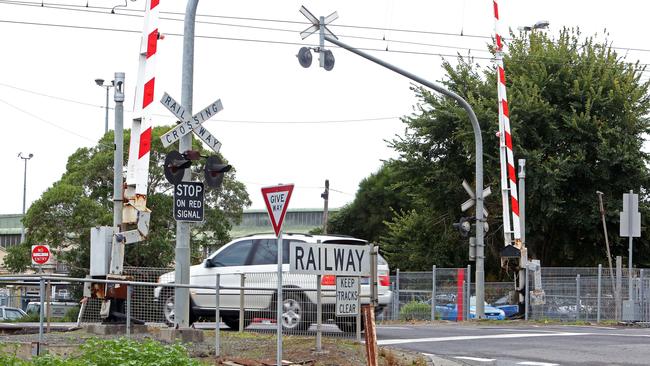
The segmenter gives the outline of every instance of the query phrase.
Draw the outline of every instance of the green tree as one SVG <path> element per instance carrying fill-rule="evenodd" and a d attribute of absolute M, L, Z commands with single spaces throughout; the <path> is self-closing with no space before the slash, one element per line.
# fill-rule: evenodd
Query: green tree
<path fill-rule="evenodd" d="M 607 217 L 614 255 L 627 255 L 625 240 L 616 240 L 621 195 L 631 189 L 641 192 L 643 227 L 650 223 L 647 188 L 649 182 L 648 155 L 642 151 L 642 144 L 650 126 L 647 116 L 650 110 L 649 85 L 640 80 L 642 70 L 639 64 L 631 64 L 613 51 L 606 41 L 583 36 L 577 31 L 565 29 L 554 39 L 541 32 L 513 35 L 505 59 L 511 123 L 515 157 L 527 159 L 526 204 L 527 243 L 531 257 L 539 258 L 544 266 L 591 265 L 605 262 L 604 240 L 599 221 L 596 190 L 606 192 Z M 451 224 L 463 215 L 458 207 L 467 197 L 460 184 L 462 180 L 474 181 L 474 137 L 466 112 L 454 101 L 421 88 L 413 88 L 419 100 L 417 112 L 404 118 L 407 132 L 390 143 L 400 156 L 391 163 L 402 187 L 408 187 L 409 205 L 403 210 L 391 210 L 381 242 L 391 264 L 402 269 L 429 269 L 431 264 L 461 266 L 467 262 L 467 240 L 451 230 Z M 474 109 L 483 130 L 485 182 L 496 192 L 500 191 L 496 81 L 494 67 L 482 67 L 460 57 L 456 66 L 446 62 L 443 66 L 447 75 L 442 84 L 466 99 Z M 494 274 L 499 270 L 498 255 L 503 243 L 500 193 L 487 198 L 490 228 L 486 237 L 488 268 Z M 645 232 L 635 247 L 635 263 L 650 264 L 650 244 Z M 358 195 L 352 205 L 374 206 L 372 201 L 362 201 Z M 346 224 L 351 228 L 366 225 L 361 220 Z M 365 207 L 369 212 L 379 207 Z"/>
<path fill-rule="evenodd" d="M 23 271 L 29 264 L 29 249 L 32 244 L 49 244 L 57 254 L 58 258 L 71 267 L 73 274 L 82 275 L 88 270 L 90 251 L 90 227 L 102 225 L 112 225 L 113 161 L 113 131 L 103 137 L 95 147 L 79 149 L 69 157 L 65 172 L 59 181 L 55 182 L 39 199 L 32 204 L 23 221 L 27 230 L 26 243 L 11 250 L 4 262 L 11 271 Z M 175 237 L 175 222 L 172 216 L 172 187 L 165 179 L 163 166 L 166 153 L 172 149 L 163 147 L 159 137 L 171 127 L 154 127 L 152 135 L 147 206 L 152 210 L 149 236 L 146 241 L 126 246 L 125 265 L 154 267 L 171 265 L 174 257 Z M 228 241 L 230 228 L 241 220 L 243 208 L 251 204 L 244 185 L 235 179 L 235 170 L 231 169 L 225 176 L 221 189 L 208 189 L 205 198 L 205 223 L 192 226 L 193 261 L 200 257 L 199 247 L 214 249 Z M 200 141 L 194 139 L 193 150 L 200 150 L 203 156 L 211 153 L 201 147 Z M 199 166 L 192 166 L 193 177 L 204 175 Z M 129 146 L 129 130 L 124 135 L 125 146 Z M 125 162 L 129 150 L 125 149 Z"/>
<path fill-rule="evenodd" d="M 399 210 L 410 207 L 409 198 L 407 194 L 408 188 L 403 186 L 403 182 L 397 174 L 397 161 L 384 163 L 379 170 L 363 180 L 360 184 L 354 201 L 343 207 L 329 218 L 328 232 L 350 235 L 377 243 L 386 232 L 387 228 L 384 222 L 392 218 L 392 210 Z"/>

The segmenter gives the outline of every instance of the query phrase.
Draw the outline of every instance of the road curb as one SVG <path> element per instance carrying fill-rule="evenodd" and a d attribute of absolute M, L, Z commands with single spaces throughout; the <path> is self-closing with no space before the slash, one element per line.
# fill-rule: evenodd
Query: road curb
<path fill-rule="evenodd" d="M 467 365 L 464 363 L 460 363 L 456 361 L 445 358 L 432 354 L 426 353 L 422 353 L 422 355 L 432 362 L 432 366 L 460 366 Z"/>

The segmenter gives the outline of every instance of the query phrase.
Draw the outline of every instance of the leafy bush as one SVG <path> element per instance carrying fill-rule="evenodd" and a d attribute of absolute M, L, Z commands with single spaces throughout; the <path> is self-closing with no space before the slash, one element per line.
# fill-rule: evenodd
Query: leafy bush
<path fill-rule="evenodd" d="M 431 320 L 431 305 L 423 302 L 412 301 L 402 306 L 400 310 L 399 315 L 400 320 Z"/>
<path fill-rule="evenodd" d="M 202 363 L 189 357 L 186 349 L 182 344 L 164 345 L 154 340 L 145 340 L 141 342 L 124 338 L 108 340 L 91 339 L 80 346 L 81 354 L 65 359 L 48 355 L 37 357 L 30 361 L 25 361 L 17 358 L 15 352 L 5 349 L 0 349 L 0 365 L 23 366 L 109 366 L 115 365 L 146 366 L 150 365 L 163 366 L 200 366 Z"/>
<path fill-rule="evenodd" d="M 65 314 L 61 320 L 63 322 L 75 322 L 77 321 L 80 309 L 79 307 L 75 307 L 67 310 Z"/>

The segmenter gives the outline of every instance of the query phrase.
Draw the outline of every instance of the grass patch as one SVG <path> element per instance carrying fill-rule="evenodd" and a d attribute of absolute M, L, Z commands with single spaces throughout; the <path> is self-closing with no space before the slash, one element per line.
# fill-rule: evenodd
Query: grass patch
<path fill-rule="evenodd" d="M 199 366 L 205 364 L 190 357 L 186 348 L 181 344 L 165 345 L 153 340 L 136 341 L 125 338 L 120 338 L 104 340 L 95 338 L 90 338 L 80 345 L 80 351 L 78 355 L 65 358 L 49 355 L 44 355 L 36 357 L 31 360 L 23 360 L 17 357 L 17 349 L 5 345 L 0 351 L 0 365 L 23 366 L 101 366 L 123 365 L 129 365 L 133 366 L 146 365 L 173 366 Z"/>

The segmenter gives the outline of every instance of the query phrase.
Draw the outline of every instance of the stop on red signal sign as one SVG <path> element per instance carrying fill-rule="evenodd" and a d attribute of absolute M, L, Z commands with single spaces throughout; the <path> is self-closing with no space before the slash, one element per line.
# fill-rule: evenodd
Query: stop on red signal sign
<path fill-rule="evenodd" d="M 48 245 L 33 245 L 31 253 L 32 259 L 32 264 L 42 265 L 47 263 L 50 259 L 51 253 Z"/>

